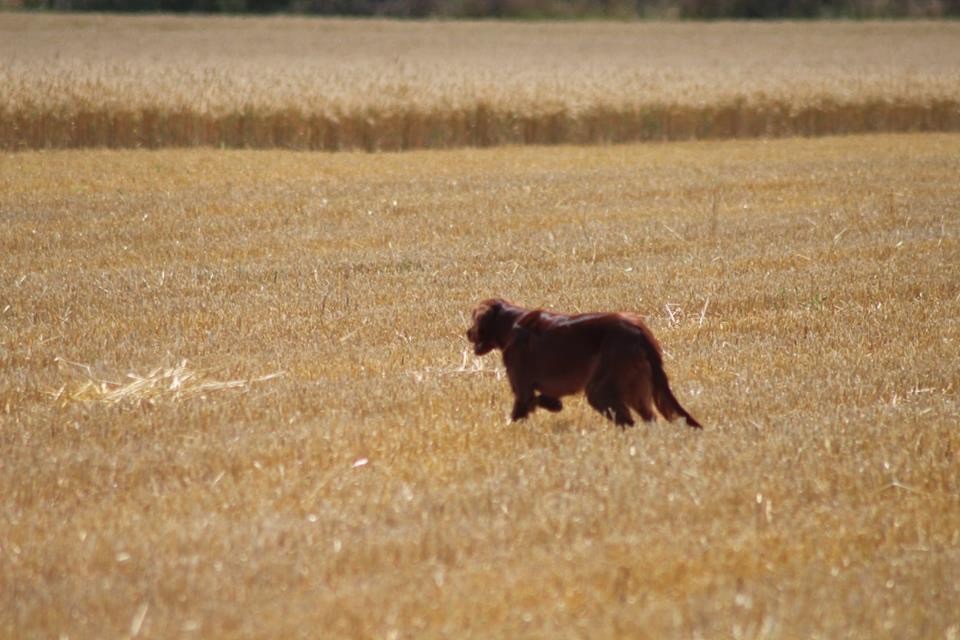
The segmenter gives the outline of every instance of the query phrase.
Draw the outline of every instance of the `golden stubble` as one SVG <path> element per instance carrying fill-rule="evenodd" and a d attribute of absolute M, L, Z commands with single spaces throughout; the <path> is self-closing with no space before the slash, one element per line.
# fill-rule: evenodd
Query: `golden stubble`
<path fill-rule="evenodd" d="M 33 152 L 0 157 L 0 636 L 388 637 L 950 636 L 958 631 L 960 516 L 958 409 L 960 136 L 910 135 L 799 140 L 335 155 L 261 151 Z M 564 310 L 624 309 L 644 314 L 666 350 L 666 366 L 677 396 L 706 425 L 703 433 L 663 422 L 620 432 L 575 398 L 560 415 L 538 413 L 525 423 L 507 424 L 509 389 L 496 356 L 475 360 L 464 337 L 473 303 L 492 294 Z"/>

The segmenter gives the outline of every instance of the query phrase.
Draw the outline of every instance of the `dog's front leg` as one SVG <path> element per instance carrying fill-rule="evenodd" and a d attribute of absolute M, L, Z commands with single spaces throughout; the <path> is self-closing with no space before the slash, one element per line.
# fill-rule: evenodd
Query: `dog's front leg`
<path fill-rule="evenodd" d="M 526 418 L 536 405 L 519 397 L 516 397 L 511 416 L 511 421 L 518 421 Z"/>
<path fill-rule="evenodd" d="M 504 363 L 515 399 L 511 415 L 511 421 L 517 421 L 525 418 L 537 407 L 537 401 L 535 393 L 535 386 L 528 373 L 525 358 L 526 339 L 517 341 L 504 351 Z"/>
<path fill-rule="evenodd" d="M 534 385 L 523 376 L 522 372 L 508 367 L 508 375 L 515 398 L 513 409 L 511 415 L 511 421 L 517 421 L 525 418 L 537 407 L 537 400 L 535 394 Z"/>

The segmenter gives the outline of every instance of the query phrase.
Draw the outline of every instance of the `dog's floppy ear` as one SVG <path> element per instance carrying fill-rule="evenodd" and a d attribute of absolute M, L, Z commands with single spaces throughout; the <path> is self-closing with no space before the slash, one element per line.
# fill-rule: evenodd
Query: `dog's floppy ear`
<path fill-rule="evenodd" d="M 503 300 L 496 298 L 482 300 L 473 311 L 474 319 L 476 322 L 482 318 L 485 320 L 495 317 L 503 308 Z"/>
<path fill-rule="evenodd" d="M 500 311 L 502 311 L 505 305 L 505 301 L 500 298 L 492 298 L 494 299 L 489 299 L 484 302 L 488 309 L 494 312 L 494 314 L 499 314 Z"/>

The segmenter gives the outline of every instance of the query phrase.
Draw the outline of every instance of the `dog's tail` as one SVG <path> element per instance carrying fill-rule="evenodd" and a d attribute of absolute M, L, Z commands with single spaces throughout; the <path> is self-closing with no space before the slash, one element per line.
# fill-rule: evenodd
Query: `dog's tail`
<path fill-rule="evenodd" d="M 697 429 L 702 429 L 702 425 L 679 403 L 669 386 L 667 376 L 663 368 L 662 358 L 658 357 L 650 362 L 653 376 L 653 398 L 657 408 L 667 420 L 672 420 L 679 415 L 685 418 L 687 425 Z"/>
<path fill-rule="evenodd" d="M 702 429 L 702 425 L 679 403 L 670 388 L 668 378 L 663 366 L 663 361 L 659 345 L 648 328 L 642 323 L 639 327 L 644 335 L 643 343 L 645 354 L 649 363 L 652 376 L 653 400 L 658 410 L 669 422 L 681 415 L 691 428 Z"/>

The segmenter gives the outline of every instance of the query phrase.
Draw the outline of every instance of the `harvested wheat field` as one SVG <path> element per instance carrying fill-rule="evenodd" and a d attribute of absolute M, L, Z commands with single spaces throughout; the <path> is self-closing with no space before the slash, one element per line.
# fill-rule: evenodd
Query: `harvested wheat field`
<path fill-rule="evenodd" d="M 0 149 L 193 146 L 318 149 L 399 149 L 537 143 L 584 143 L 902 131 L 960 131 L 960 22 L 677 23 L 522 23 L 197 17 L 0 14 Z"/>
<path fill-rule="evenodd" d="M 915 134 L 764 141 L 697 142 L 599 147 L 531 147 L 379 154 L 188 150 L 23 152 L 0 157 L 0 637 L 584 637 L 955 638 L 960 631 L 960 406 L 960 135 Z M 511 397 L 498 357 L 474 358 L 464 336 L 473 304 L 491 294 L 563 310 L 627 309 L 644 314 L 666 350 L 666 367 L 679 400 L 706 425 L 702 432 L 662 421 L 622 432 L 575 397 L 560 414 L 537 413 L 524 423 L 508 424 Z"/>

